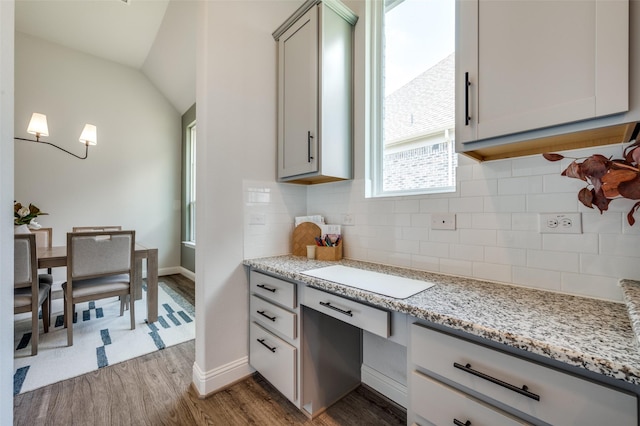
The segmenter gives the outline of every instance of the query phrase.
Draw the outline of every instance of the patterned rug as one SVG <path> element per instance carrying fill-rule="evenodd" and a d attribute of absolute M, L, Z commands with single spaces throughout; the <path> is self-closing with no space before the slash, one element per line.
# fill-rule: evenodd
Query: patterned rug
<path fill-rule="evenodd" d="M 42 324 L 37 356 L 30 356 L 31 325 L 29 314 L 16 315 L 14 326 L 14 395 L 22 393 L 77 376 L 193 339 L 195 335 L 195 314 L 193 306 L 164 283 L 159 282 L 158 297 L 158 321 L 152 324 L 146 324 L 146 285 L 143 289 L 143 299 L 135 301 L 136 326 L 135 330 L 130 330 L 130 316 L 128 310 L 120 317 L 120 302 L 116 297 L 76 305 L 76 318 L 74 318 L 74 345 L 68 348 L 66 330 L 63 326 L 63 299 L 53 299 L 51 321 L 48 334 L 42 333 Z"/>

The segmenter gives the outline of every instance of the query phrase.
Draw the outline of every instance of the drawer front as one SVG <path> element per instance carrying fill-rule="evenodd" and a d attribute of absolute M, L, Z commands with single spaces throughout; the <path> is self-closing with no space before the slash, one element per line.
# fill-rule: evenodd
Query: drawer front
<path fill-rule="evenodd" d="M 411 324 L 410 349 L 411 362 L 421 368 L 479 393 L 551 424 L 596 424 L 637 425 L 637 400 L 635 396 L 508 354 L 416 324 Z M 526 385 L 529 396 L 523 395 L 496 383 L 492 378 L 521 389 Z M 483 379 L 474 374 L 474 371 L 486 375 Z M 539 400 L 532 399 L 534 395 L 539 396 Z"/>
<path fill-rule="evenodd" d="M 250 364 L 290 401 L 295 402 L 297 397 L 296 378 L 296 348 L 290 345 L 261 327 L 254 322 L 250 322 L 250 348 L 249 357 Z"/>
<path fill-rule="evenodd" d="M 310 287 L 305 287 L 303 297 L 303 304 L 308 307 L 355 326 L 386 338 L 390 336 L 390 312 L 379 309 L 335 295 L 318 290 Z"/>
<path fill-rule="evenodd" d="M 283 306 L 291 309 L 295 309 L 297 305 L 296 298 L 296 284 L 283 280 L 260 273 L 255 271 L 251 271 L 250 276 L 250 280 L 251 292 L 271 301 L 273 301 Z"/>
<path fill-rule="evenodd" d="M 413 371 L 410 380 L 410 388 L 411 408 L 420 416 L 435 425 L 465 424 L 468 420 L 472 426 L 501 426 L 528 425 L 530 424 L 493 407 L 418 372 Z M 460 422 L 454 424 L 454 419 Z"/>
<path fill-rule="evenodd" d="M 250 301 L 250 312 L 253 319 L 266 328 L 271 329 L 280 334 L 288 338 L 293 339 L 297 338 L 297 315 L 278 306 L 262 299 L 255 295 L 252 295 Z"/>

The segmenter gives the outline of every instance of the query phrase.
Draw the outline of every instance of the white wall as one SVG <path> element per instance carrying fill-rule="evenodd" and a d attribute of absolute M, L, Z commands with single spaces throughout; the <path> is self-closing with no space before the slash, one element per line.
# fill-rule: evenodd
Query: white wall
<path fill-rule="evenodd" d="M 248 362 L 248 294 L 247 275 L 242 263 L 244 256 L 244 217 L 243 210 L 245 181 L 273 182 L 275 177 L 276 133 L 276 45 L 271 34 L 301 2 L 228 0 L 200 3 L 198 17 L 196 96 L 198 123 L 197 188 L 196 312 L 196 353 L 192 379 L 200 394 L 206 395 L 250 373 Z M 283 252 L 275 245 L 273 254 Z"/>
<path fill-rule="evenodd" d="M 14 1 L 10 0 L 0 1 L 0 203 L 3 207 L 0 211 L 0 284 L 0 339 L 3 343 L 0 347 L 0 425 L 11 425 L 13 417 L 13 346 L 6 342 L 13 342 L 13 290 L 9 283 L 13 281 L 13 213 L 9 208 L 13 200 L 13 159 L 14 155 L 13 134 L 14 72 L 13 60 L 14 48 Z"/>
<path fill-rule="evenodd" d="M 136 240 L 158 248 L 160 273 L 179 271 L 181 142 L 180 115 L 140 71 L 76 51 L 17 32 L 15 54 L 15 136 L 30 137 L 25 131 L 33 111 L 47 114 L 50 136 L 45 139 L 75 153 L 84 154 L 84 146 L 77 140 L 85 123 L 95 124 L 98 129 L 98 145 L 89 148 L 89 159 L 79 160 L 50 146 L 17 141 L 15 145 L 15 199 L 24 204 L 33 203 L 50 215 L 38 217 L 38 222 L 47 227 L 53 227 L 53 245 L 66 245 L 66 234 L 73 226 L 92 225 L 121 225 L 126 229 L 136 229 Z M 55 281 L 64 280 L 64 269 L 54 271 Z"/>

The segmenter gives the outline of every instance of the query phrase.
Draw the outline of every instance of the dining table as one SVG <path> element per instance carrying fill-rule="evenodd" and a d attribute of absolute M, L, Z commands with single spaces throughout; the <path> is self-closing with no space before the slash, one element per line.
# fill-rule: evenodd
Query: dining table
<path fill-rule="evenodd" d="M 151 323 L 156 322 L 158 318 L 158 248 L 151 248 L 136 242 L 135 247 L 135 254 L 134 281 L 136 300 L 141 299 L 142 295 L 142 259 L 146 260 L 147 299 L 146 297 L 147 313 L 146 323 Z M 39 247 L 37 251 L 38 259 L 38 269 L 44 269 L 67 266 L 67 246 L 53 246 L 51 247 Z"/>

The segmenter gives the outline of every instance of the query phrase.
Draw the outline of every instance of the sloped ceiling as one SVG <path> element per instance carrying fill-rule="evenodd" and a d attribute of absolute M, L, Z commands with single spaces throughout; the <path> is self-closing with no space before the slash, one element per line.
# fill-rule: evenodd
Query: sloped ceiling
<path fill-rule="evenodd" d="M 16 0 L 15 25 L 16 30 L 57 44 L 141 70 L 167 98 L 182 115 L 195 101 L 195 26 L 197 2 L 188 0 L 129 0 L 128 5 L 121 0 Z"/>

